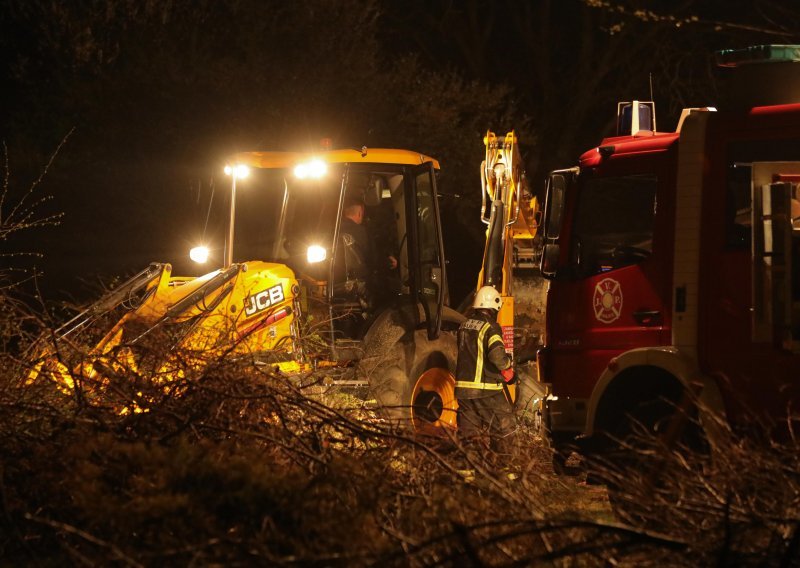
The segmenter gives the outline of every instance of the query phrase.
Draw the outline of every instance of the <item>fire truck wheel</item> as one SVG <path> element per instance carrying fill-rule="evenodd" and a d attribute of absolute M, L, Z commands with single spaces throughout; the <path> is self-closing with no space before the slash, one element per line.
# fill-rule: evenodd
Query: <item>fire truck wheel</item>
<path fill-rule="evenodd" d="M 605 450 L 592 468 L 600 480 L 606 484 L 612 509 L 619 518 L 634 525 L 664 527 L 666 523 L 694 522 L 690 511 L 681 509 L 681 502 L 686 500 L 687 492 L 693 484 L 692 476 L 701 471 L 707 462 L 708 448 L 701 428 L 692 413 L 678 410 L 675 403 L 664 399 L 641 402 L 633 409 L 625 413 L 626 419 L 620 421 L 605 441 Z"/>

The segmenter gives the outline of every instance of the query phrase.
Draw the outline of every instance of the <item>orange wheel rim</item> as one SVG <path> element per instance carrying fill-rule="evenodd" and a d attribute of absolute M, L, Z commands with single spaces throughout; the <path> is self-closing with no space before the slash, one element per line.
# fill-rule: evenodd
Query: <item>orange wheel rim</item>
<path fill-rule="evenodd" d="M 457 424 L 457 402 L 455 398 L 455 379 L 448 369 L 436 367 L 425 371 L 416 382 L 412 395 L 412 418 L 415 430 L 423 432 L 445 428 L 455 429 Z"/>

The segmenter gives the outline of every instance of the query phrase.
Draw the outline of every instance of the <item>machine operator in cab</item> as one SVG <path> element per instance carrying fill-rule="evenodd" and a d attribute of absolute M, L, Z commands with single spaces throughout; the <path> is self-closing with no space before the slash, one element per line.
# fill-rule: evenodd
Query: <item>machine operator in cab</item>
<path fill-rule="evenodd" d="M 458 426 L 459 436 L 466 441 L 485 441 L 488 435 L 488 447 L 496 452 L 503 452 L 505 439 L 513 432 L 515 425 L 513 410 L 504 393 L 504 384 L 514 381 L 512 358 L 505 351 L 501 328 L 496 319 L 503 301 L 497 290 L 490 286 L 484 286 L 478 290 L 467 320 L 460 325 L 457 336 L 458 348 L 455 395 L 458 402 Z"/>
<path fill-rule="evenodd" d="M 381 246 L 385 241 L 380 234 L 382 227 L 376 227 L 374 222 L 369 228 L 365 223 L 366 214 L 364 201 L 359 197 L 348 197 L 344 204 L 341 225 L 341 242 L 343 250 L 336 256 L 344 262 L 344 267 L 340 269 L 337 280 L 350 282 L 358 297 L 371 307 L 376 299 L 380 299 L 382 291 L 376 282 L 376 275 L 382 270 L 394 270 L 399 266 L 394 252 L 385 252 Z"/>
<path fill-rule="evenodd" d="M 365 212 L 364 203 L 359 199 L 349 198 L 344 205 L 341 227 L 341 231 L 345 252 L 345 258 L 347 274 L 347 279 L 352 279 L 366 281 L 369 275 L 370 247 L 368 236 L 363 224 Z"/>

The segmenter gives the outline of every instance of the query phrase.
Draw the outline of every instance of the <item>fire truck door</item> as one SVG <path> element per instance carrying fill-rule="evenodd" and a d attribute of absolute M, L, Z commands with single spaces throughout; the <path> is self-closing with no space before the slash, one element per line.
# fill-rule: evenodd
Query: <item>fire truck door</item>
<path fill-rule="evenodd" d="M 770 342 L 788 351 L 800 352 L 800 262 L 800 219 L 794 221 L 800 207 L 798 184 L 800 180 L 800 162 L 754 162 L 752 166 L 753 200 L 752 204 L 753 304 L 752 338 L 754 342 Z"/>
<path fill-rule="evenodd" d="M 663 276 L 663 268 L 657 255 L 662 254 L 654 244 L 656 194 L 658 179 L 653 175 L 622 175 L 609 177 L 585 177 L 579 184 L 569 238 L 569 282 L 562 282 L 551 292 L 559 295 L 556 301 L 560 311 L 553 325 L 555 333 L 554 355 L 557 367 L 572 377 L 587 377 L 588 382 L 570 395 L 587 396 L 593 383 L 613 356 L 636 347 L 662 344 L 666 313 L 665 298 L 668 294 Z M 585 357 L 570 357 L 570 350 L 583 352 Z"/>

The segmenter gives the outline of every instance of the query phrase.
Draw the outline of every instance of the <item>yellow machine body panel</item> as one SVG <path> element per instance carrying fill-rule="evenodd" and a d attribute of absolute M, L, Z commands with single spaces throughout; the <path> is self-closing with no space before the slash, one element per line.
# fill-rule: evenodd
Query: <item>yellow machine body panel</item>
<path fill-rule="evenodd" d="M 295 316 L 294 303 L 299 290 L 294 274 L 286 265 L 261 262 L 249 262 L 247 272 L 241 272 L 228 302 L 225 316 L 231 323 L 231 337 L 225 338 L 235 346 L 235 352 L 246 353 L 281 350 L 287 353 L 294 353 L 292 326 Z"/>
<path fill-rule="evenodd" d="M 326 150 L 315 152 L 290 152 L 258 151 L 237 153 L 229 158 L 229 164 L 240 164 L 255 168 L 274 169 L 293 168 L 298 165 L 317 159 L 331 164 L 336 163 L 378 163 L 416 165 L 431 162 L 438 171 L 440 162 L 431 157 L 414 151 L 399 149 L 373 148 L 362 148 L 361 150 L 349 149 Z"/>

